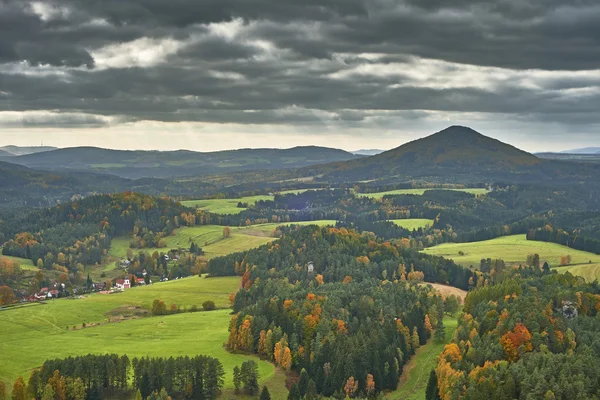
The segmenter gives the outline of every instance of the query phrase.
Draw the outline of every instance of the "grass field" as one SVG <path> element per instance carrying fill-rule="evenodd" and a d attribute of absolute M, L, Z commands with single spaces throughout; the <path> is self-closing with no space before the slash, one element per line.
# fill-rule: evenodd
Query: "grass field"
<path fill-rule="evenodd" d="M 421 228 L 425 229 L 433 225 L 433 220 L 425 219 L 399 219 L 395 220 L 389 220 L 397 225 L 406 229 L 412 230 Z"/>
<path fill-rule="evenodd" d="M 74 331 L 56 328 L 50 323 L 54 315 L 43 305 L 25 309 L 2 312 L 0 316 L 2 337 L 0 348 L 3 360 L 11 360 L 0 364 L 0 378 L 6 382 L 13 382 L 19 375 L 27 378 L 31 369 L 41 365 L 47 359 L 89 354 L 90 353 L 101 354 L 109 353 L 126 354 L 131 358 L 145 356 L 160 356 L 165 357 L 203 354 L 218 358 L 222 363 L 226 372 L 225 387 L 232 387 L 232 368 L 252 357 L 228 353 L 223 347 L 223 343 L 227 340 L 230 311 L 221 310 L 159 317 L 151 317 L 119 323 L 108 324 Z M 253 358 L 258 361 L 261 380 L 267 380 L 273 376 L 275 369 L 272 364 Z M 33 320 L 25 319 L 20 316 L 25 310 L 33 312 L 34 308 L 37 315 Z"/>
<path fill-rule="evenodd" d="M 180 305 L 201 305 L 204 300 L 214 300 L 220 307 L 228 306 L 228 294 L 237 291 L 239 284 L 239 277 L 203 278 L 194 277 L 126 290 L 124 293 L 108 295 L 94 294 L 82 299 L 61 299 L 0 312 L 0 353 L 3 359 L 11 362 L 0 362 L 0 379 L 10 383 L 20 374 L 27 378 L 30 369 L 40 365 L 48 358 L 64 357 L 92 353 L 116 353 L 131 356 L 170 356 L 204 354 L 219 358 L 227 371 L 227 385 L 231 387 L 231 373 L 233 366 L 244 361 L 249 357 L 227 353 L 222 346 L 227 337 L 227 330 L 230 317 L 230 310 L 220 310 L 209 312 L 186 313 L 161 317 L 147 317 L 74 330 L 66 330 L 74 325 L 81 327 L 83 322 L 89 323 L 106 321 L 106 313 L 117 308 L 136 305 L 148 308 L 154 298 L 164 299 L 168 306 L 172 303 Z M 262 379 L 269 379 L 274 373 L 274 366 L 265 362 L 259 362 Z"/>
<path fill-rule="evenodd" d="M 596 264 L 600 263 L 600 255 L 573 249 L 558 244 L 527 240 L 525 235 L 513 235 L 485 241 L 469 243 L 448 243 L 425 249 L 424 253 L 445 257 L 465 266 L 479 266 L 481 258 L 503 259 L 508 264 L 525 263 L 527 255 L 536 253 L 540 255 L 541 262 L 547 262 L 552 268 L 560 265 L 561 256 L 571 255 L 573 265 L 582 264 Z M 459 255 L 459 251 L 463 251 L 464 255 Z M 586 265 L 580 265 L 584 269 Z"/>
<path fill-rule="evenodd" d="M 266 200 L 273 200 L 275 196 L 263 195 L 259 195 L 255 196 L 250 196 L 230 199 L 206 199 L 181 201 L 181 203 L 187 207 L 200 208 L 206 211 L 218 214 L 238 214 L 247 209 L 237 207 L 238 202 L 246 203 L 249 205 L 254 205 L 257 201 Z M 281 194 L 298 194 L 311 189 L 298 189 L 299 190 L 290 190 L 282 191 Z M 313 190 L 323 190 L 321 189 L 312 189 Z"/>
<path fill-rule="evenodd" d="M 552 268 L 560 273 L 569 272 L 574 275 L 583 277 L 587 282 L 592 282 L 597 279 L 600 280 L 600 264 L 586 264 L 572 265 L 564 267 L 558 267 Z"/>
<path fill-rule="evenodd" d="M 237 205 L 240 202 L 249 204 L 247 205 L 252 205 L 261 200 L 273 200 L 273 196 L 263 195 L 258 196 L 251 196 L 233 199 L 214 199 L 181 201 L 182 204 L 188 207 L 200 208 L 206 211 L 218 214 L 238 214 L 247 208 L 238 208 Z"/>
<path fill-rule="evenodd" d="M 1 247 L 0 250 L 0 260 L 3 259 L 7 259 L 9 260 L 18 262 L 21 269 L 26 270 L 38 270 L 38 268 L 37 267 L 33 265 L 32 260 L 27 259 L 23 258 L 10 256 L 2 255 L 1 252 Z"/>
<path fill-rule="evenodd" d="M 386 399 L 399 400 L 425 400 L 425 392 L 431 370 L 434 369 L 437 363 L 436 360 L 446 344 L 450 343 L 451 340 L 457 327 L 457 319 L 446 316 L 444 320 L 446 331 L 446 339 L 444 343 L 437 343 L 432 340 L 418 349 L 416 354 L 405 368 L 402 376 L 399 389 L 386 395 Z"/>
<path fill-rule="evenodd" d="M 422 189 L 402 189 L 390 191 L 371 193 L 357 193 L 356 195 L 361 197 L 380 198 L 386 195 L 404 195 L 408 194 L 417 195 L 423 195 L 425 191 L 430 190 L 448 190 L 459 191 L 473 194 L 477 195 L 481 194 L 485 194 L 489 191 L 486 189 L 481 189 L 477 188 L 473 189 L 456 189 L 424 188 Z"/>
<path fill-rule="evenodd" d="M 231 227 L 231 237 L 223 238 L 223 226 L 217 225 L 209 225 L 190 227 L 183 227 L 176 230 L 175 235 L 166 237 L 167 246 L 163 248 L 146 248 L 141 250 L 152 252 L 166 252 L 171 249 L 179 247 L 189 248 L 192 241 L 199 245 L 204 251 L 207 259 L 254 248 L 274 240 L 273 232 L 281 223 L 270 223 L 243 227 Z M 113 239 L 109 255 L 118 258 L 125 257 L 130 242 L 128 238 L 121 237 Z M 299 225 L 335 225 L 336 221 L 332 220 L 319 220 L 292 223 Z M 115 264 L 106 266 L 107 271 L 115 268 Z"/>

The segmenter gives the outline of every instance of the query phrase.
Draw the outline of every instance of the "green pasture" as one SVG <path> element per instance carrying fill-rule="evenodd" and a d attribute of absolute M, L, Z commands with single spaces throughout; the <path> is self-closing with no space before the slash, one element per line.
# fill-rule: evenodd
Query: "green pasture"
<path fill-rule="evenodd" d="M 476 195 L 485 194 L 489 191 L 486 189 L 475 188 L 457 189 L 433 188 L 424 188 L 420 189 L 402 189 L 382 192 L 370 193 L 357 193 L 356 195 L 361 197 L 380 198 L 386 195 L 423 195 L 425 191 L 430 190 L 448 190 L 459 191 L 473 194 Z"/>
<path fill-rule="evenodd" d="M 252 205 L 261 200 L 273 200 L 273 196 L 263 195 L 253 196 L 231 199 L 215 199 L 195 200 L 181 201 L 183 205 L 188 207 L 199 208 L 208 212 L 219 214 L 238 214 L 247 208 L 238 208 L 237 205 L 240 202 L 249 204 L 247 205 Z"/>
<path fill-rule="evenodd" d="M 595 263 L 589 264 L 590 263 L 585 264 L 571 265 L 563 267 L 558 267 L 552 268 L 560 273 L 569 272 L 574 275 L 583 277 L 587 282 L 592 282 L 597 279 L 600 280 L 600 264 Z"/>
<path fill-rule="evenodd" d="M 195 208 L 199 208 L 203 210 L 217 214 L 238 214 L 247 209 L 237 207 L 239 202 L 246 203 L 250 206 L 261 200 L 273 200 L 275 196 L 265 195 L 259 195 L 255 196 L 248 196 L 239 198 L 217 199 L 210 199 L 188 200 L 180 202 L 185 206 Z M 282 191 L 280 194 L 298 194 L 310 190 L 323 190 L 319 188 L 320 189 L 299 189 Z"/>
<path fill-rule="evenodd" d="M 421 228 L 425 229 L 431 227 L 433 224 L 433 220 L 427 219 L 398 219 L 394 220 L 389 221 L 405 229 L 411 230 L 415 230 Z"/>
<path fill-rule="evenodd" d="M 0 260 L 3 259 L 7 259 L 13 261 L 18 262 L 21 269 L 24 270 L 38 270 L 37 266 L 34 266 L 32 260 L 27 259 L 18 257 L 3 255 L 1 253 L 1 247 L 0 250 Z"/>
<path fill-rule="evenodd" d="M 122 310 L 131 310 L 138 306 L 148 309 L 155 298 L 164 300 L 168 307 L 172 304 L 183 306 L 201 305 L 206 300 L 213 300 L 218 307 L 227 307 L 229 303 L 228 296 L 239 288 L 240 279 L 236 277 L 202 278 L 191 277 L 183 279 L 128 289 L 122 293 L 110 294 L 93 294 L 81 299 L 59 299 L 25 307 L 0 311 L 0 354 L 3 360 L 0 364 L 0 379 L 10 382 L 20 375 L 27 377 L 30 369 L 42 364 L 45 359 L 92 353 L 116 353 L 137 356 L 153 355 L 158 356 L 205 354 L 220 358 L 228 374 L 228 383 L 233 366 L 244 361 L 245 357 L 230 354 L 221 347 L 227 337 L 227 329 L 230 317 L 230 310 L 219 310 L 212 312 L 183 313 L 170 316 L 132 319 L 116 323 L 107 323 L 107 313 Z M 261 375 L 266 378 L 273 374 L 273 367 L 267 363 L 261 363 Z M 80 329 L 83 324 L 103 323 L 97 326 Z"/>
<path fill-rule="evenodd" d="M 207 225 L 191 227 L 182 227 L 176 230 L 175 235 L 165 237 L 167 246 L 163 248 L 154 248 L 134 249 L 134 253 L 141 250 L 151 252 L 167 252 L 171 249 L 180 247 L 188 249 L 193 241 L 204 250 L 207 259 L 225 255 L 235 252 L 244 251 L 260 246 L 274 240 L 273 233 L 278 226 L 294 224 L 301 225 L 335 225 L 336 221 L 332 220 L 319 220 L 317 221 L 307 221 L 292 223 L 273 223 L 254 225 L 246 227 L 230 227 L 231 236 L 227 238 L 223 237 L 224 226 L 216 225 Z M 130 239 L 121 237 L 113 239 L 109 255 L 119 258 L 125 257 Z M 114 265 L 110 265 L 106 268 L 114 269 Z"/>
<path fill-rule="evenodd" d="M 547 262 L 552 267 L 560 266 L 561 256 L 571 255 L 571 265 L 581 264 L 600 263 L 600 255 L 573 249 L 558 244 L 527 240 L 525 235 L 512 235 L 485 241 L 469 243 L 447 243 L 422 250 L 426 253 L 451 259 L 457 263 L 466 266 L 478 267 L 481 259 L 487 258 L 496 259 L 502 259 L 508 264 L 524 264 L 529 254 L 539 254 L 541 262 Z M 463 251 L 464 255 L 458 253 Z"/>
<path fill-rule="evenodd" d="M 451 341 L 457 326 L 458 322 L 456 318 L 445 316 L 444 321 L 446 332 L 445 342 L 438 343 L 431 340 L 426 344 L 421 346 L 405 368 L 401 380 L 399 389 L 386 395 L 385 399 L 400 400 L 425 400 L 425 392 L 431 370 L 435 368 L 437 364 L 437 358 L 441 353 L 445 345 Z"/>
<path fill-rule="evenodd" d="M 228 336 L 228 325 L 231 317 L 230 311 L 220 310 L 209 312 L 190 313 L 159 317 L 150 317 L 118 323 L 107 324 L 73 331 L 53 325 L 55 319 L 70 319 L 66 314 L 68 310 L 52 309 L 46 304 L 19 310 L 0 312 L 0 331 L 2 335 L 0 346 L 3 362 L 0 363 L 0 378 L 6 382 L 13 382 L 19 375 L 28 378 L 30 370 L 43 364 L 46 359 L 61 358 L 92 353 L 99 354 L 111 353 L 126 354 L 131 358 L 144 356 L 171 357 L 202 354 L 218 358 L 223 365 L 226 373 L 225 386 L 232 387 L 232 368 L 249 359 L 255 359 L 258 363 L 262 382 L 273 376 L 275 369 L 272 364 L 249 356 L 229 353 L 222 347 Z M 22 317 L 23 312 L 28 312 L 31 319 Z"/>

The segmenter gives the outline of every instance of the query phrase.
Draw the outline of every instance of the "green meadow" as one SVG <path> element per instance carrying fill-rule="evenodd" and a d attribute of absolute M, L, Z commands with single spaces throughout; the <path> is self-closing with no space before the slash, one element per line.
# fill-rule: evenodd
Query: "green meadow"
<path fill-rule="evenodd" d="M 433 220 L 427 219 L 398 219 L 394 220 L 389 221 L 405 229 L 412 230 L 421 228 L 425 229 L 431 227 L 433 224 Z"/>
<path fill-rule="evenodd" d="M 0 353 L 2 357 L 0 364 L 0 379 L 11 383 L 18 375 L 27 378 L 31 369 L 41 365 L 47 359 L 95 353 L 111 353 L 126 354 L 130 357 L 153 356 L 167 357 L 172 356 L 204 354 L 219 358 L 227 371 L 226 386 L 232 387 L 232 368 L 251 357 L 232 354 L 223 349 L 223 344 L 227 339 L 230 310 L 221 310 L 150 317 L 106 323 L 108 313 L 117 309 L 133 309 L 136 305 L 146 309 L 156 297 L 162 299 L 169 305 L 174 303 L 180 306 L 201 305 L 204 300 L 214 300 L 219 307 L 228 307 L 228 294 L 238 290 L 240 280 L 236 277 L 216 278 L 202 278 L 194 277 L 174 281 L 159 283 L 145 287 L 135 287 L 122 293 L 109 295 L 93 294 L 81 299 L 59 299 L 25 307 L 0 311 Z M 266 380 L 274 375 L 274 366 L 260 360 L 259 366 L 262 379 Z M 100 325 L 89 327 L 91 323 L 101 323 Z M 81 329 L 84 321 L 88 327 Z"/>
<path fill-rule="evenodd" d="M 453 260 L 460 265 L 478 267 L 482 258 L 502 259 L 508 264 L 524 264 L 529 254 L 539 254 L 541 262 L 547 262 L 552 267 L 560 267 L 561 257 L 571 255 L 571 266 L 557 268 L 560 272 L 568 270 L 574 274 L 583 276 L 587 279 L 598 276 L 600 260 L 600 255 L 573 249 L 558 244 L 527 240 L 525 235 L 512 235 L 485 241 L 469 243 L 447 243 L 422 250 L 428 254 L 440 256 Z"/>
<path fill-rule="evenodd" d="M 574 275 L 583 277 L 587 282 L 592 282 L 597 279 L 600 280 L 600 264 L 587 264 L 583 264 L 575 265 L 571 265 L 563 267 L 558 267 L 552 268 L 560 273 L 564 273 L 569 272 Z"/>
<path fill-rule="evenodd" d="M 188 200 L 180 202 L 185 206 L 195 208 L 199 208 L 203 210 L 217 214 L 238 214 L 248 208 L 237 207 L 239 202 L 246 203 L 250 206 L 254 205 L 257 202 L 262 200 L 266 201 L 275 199 L 273 195 L 257 195 L 255 196 L 248 196 L 239 198 L 209 199 Z M 280 192 L 280 194 L 298 194 L 311 189 L 298 189 L 296 190 L 288 190 Z M 318 188 L 313 190 L 323 190 Z"/>
<path fill-rule="evenodd" d="M 437 359 L 446 344 L 450 343 L 458 324 L 458 320 L 453 317 L 445 316 L 444 321 L 446 337 L 444 343 L 438 343 L 432 340 L 418 349 L 413 357 L 405 368 L 401 379 L 399 389 L 385 396 L 386 399 L 399 400 L 425 400 L 425 392 L 431 370 L 435 368 L 437 364 Z"/>
<path fill-rule="evenodd" d="M 291 223 L 273 223 L 254 225 L 246 227 L 230 227 L 231 236 L 227 238 L 223 237 L 224 226 L 216 225 L 209 225 L 190 227 L 182 227 L 176 230 L 174 235 L 165 237 L 167 246 L 163 248 L 156 248 L 134 249 L 134 252 L 142 250 L 150 252 L 166 252 L 171 249 L 180 247 L 188 248 L 193 241 L 202 248 L 207 259 L 225 255 L 235 252 L 244 251 L 251 249 L 275 240 L 273 234 L 275 229 L 282 225 L 317 225 L 321 226 L 330 225 L 335 225 L 336 221 L 332 220 L 320 220 L 316 221 L 307 221 Z M 125 257 L 130 240 L 124 237 L 112 239 L 109 255 L 118 258 Z M 115 268 L 114 264 L 107 267 L 108 271 Z"/>
<path fill-rule="evenodd" d="M 361 197 L 380 198 L 386 195 L 423 195 L 425 191 L 430 190 L 448 190 L 459 191 L 473 194 L 476 195 L 485 194 L 489 191 L 486 189 L 474 188 L 458 189 L 432 188 L 424 188 L 420 189 L 402 189 L 382 192 L 370 193 L 357 193 L 356 195 Z"/>
<path fill-rule="evenodd" d="M 254 205 L 257 201 L 264 200 L 273 200 L 273 196 L 263 195 L 252 196 L 230 199 L 215 199 L 195 200 L 181 201 L 182 204 L 188 207 L 199 208 L 208 212 L 219 214 L 238 214 L 242 211 L 246 210 L 246 208 L 237 207 L 239 202 L 246 203 L 249 205 Z"/>

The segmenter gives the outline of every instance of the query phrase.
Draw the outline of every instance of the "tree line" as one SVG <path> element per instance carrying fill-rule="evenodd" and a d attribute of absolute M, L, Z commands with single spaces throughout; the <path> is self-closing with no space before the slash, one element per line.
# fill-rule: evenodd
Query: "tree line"
<path fill-rule="evenodd" d="M 219 396 L 223 386 L 225 373 L 222 365 L 218 359 L 206 356 L 167 358 L 135 358 L 131 360 L 125 355 L 121 356 L 115 354 L 97 355 L 90 355 L 48 360 L 38 369 L 33 369 L 26 384 L 21 376 L 15 382 L 12 389 L 12 400 L 48 400 L 52 399 L 65 400 L 97 400 L 108 397 L 131 396 L 137 392 L 137 397 L 141 399 L 213 399 Z M 5 385 L 0 381 L 0 396 Z"/>

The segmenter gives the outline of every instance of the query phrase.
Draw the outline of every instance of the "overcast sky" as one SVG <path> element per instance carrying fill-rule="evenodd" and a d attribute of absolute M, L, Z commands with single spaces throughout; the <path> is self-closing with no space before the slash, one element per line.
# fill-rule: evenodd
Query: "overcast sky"
<path fill-rule="evenodd" d="M 348 149 L 369 148 L 388 149 L 455 124 L 467 125 L 485 134 L 531 151 L 556 150 L 600 144 L 600 3 L 595 0 L 73 0 L 0 0 L 0 144 L 74 146 L 89 145 L 113 148 L 214 150 L 244 147 L 287 147 L 312 144 Z"/>

